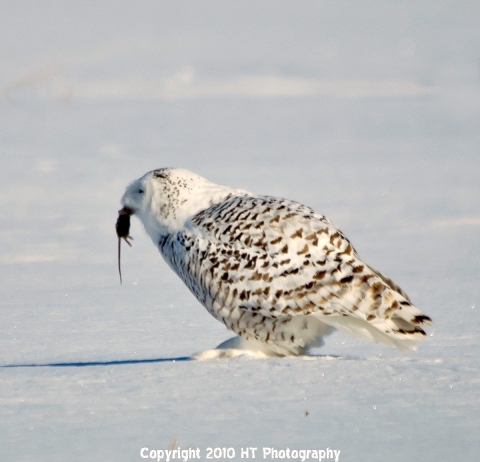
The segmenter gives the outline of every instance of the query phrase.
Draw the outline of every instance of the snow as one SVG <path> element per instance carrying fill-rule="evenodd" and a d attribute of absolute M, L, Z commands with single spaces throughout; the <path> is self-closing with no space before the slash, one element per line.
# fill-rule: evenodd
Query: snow
<path fill-rule="evenodd" d="M 213 1 L 67 3 L 50 0 L 41 3 L 4 1 L 0 23 L 0 124 L 0 277 L 0 459 L 7 461 L 142 461 L 139 450 L 199 447 L 205 461 L 207 447 L 234 447 L 239 461 L 241 448 L 337 449 L 340 461 L 478 461 L 480 454 L 479 292 L 480 282 L 480 171 L 479 4 L 475 2 L 341 2 L 247 1 L 232 3 Z M 216 346 L 231 335 L 199 305 L 162 260 L 137 221 L 132 220 L 133 249 L 123 247 L 123 287 L 117 279 L 115 222 L 124 186 L 153 168 L 180 165 L 218 183 L 298 200 L 327 215 L 349 237 L 363 258 L 402 286 L 420 309 L 433 318 L 434 326 L 417 353 L 406 354 L 337 333 L 310 359 L 235 359 L 199 362 L 185 360 L 192 353 Z"/>

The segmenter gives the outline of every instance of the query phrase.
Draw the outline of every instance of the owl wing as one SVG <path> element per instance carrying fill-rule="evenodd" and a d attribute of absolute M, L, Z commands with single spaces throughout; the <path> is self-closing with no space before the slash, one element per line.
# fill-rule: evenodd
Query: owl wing
<path fill-rule="evenodd" d="M 172 240 L 173 267 L 197 297 L 214 315 L 221 311 L 238 309 L 267 318 L 315 316 L 325 323 L 359 336 L 386 343 L 399 348 L 414 348 L 415 341 L 422 339 L 426 334 L 420 326 L 429 324 L 431 320 L 412 304 L 403 290 L 362 261 L 348 239 L 323 216 L 293 201 L 268 197 L 239 196 L 215 205 L 194 216 Z"/>

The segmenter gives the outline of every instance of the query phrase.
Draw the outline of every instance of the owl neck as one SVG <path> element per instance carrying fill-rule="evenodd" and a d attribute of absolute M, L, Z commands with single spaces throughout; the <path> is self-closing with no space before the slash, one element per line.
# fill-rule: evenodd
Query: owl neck
<path fill-rule="evenodd" d="M 214 205 L 222 202 L 232 197 L 249 195 L 253 195 L 246 191 L 205 182 L 206 183 L 192 190 L 187 194 L 178 196 L 170 203 L 163 205 L 159 205 L 152 202 L 152 209 L 149 211 L 148 216 L 140 217 L 148 234 L 156 245 L 167 237 L 180 231 L 190 219 L 201 211 L 205 210 Z"/>

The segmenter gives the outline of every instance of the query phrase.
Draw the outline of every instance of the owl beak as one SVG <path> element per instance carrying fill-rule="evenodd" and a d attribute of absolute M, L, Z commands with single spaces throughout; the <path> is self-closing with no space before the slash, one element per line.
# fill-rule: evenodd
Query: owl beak
<path fill-rule="evenodd" d="M 132 208 L 125 206 L 123 208 L 118 211 L 120 217 L 121 216 L 126 216 L 124 215 L 130 216 L 134 214 L 134 210 Z"/>

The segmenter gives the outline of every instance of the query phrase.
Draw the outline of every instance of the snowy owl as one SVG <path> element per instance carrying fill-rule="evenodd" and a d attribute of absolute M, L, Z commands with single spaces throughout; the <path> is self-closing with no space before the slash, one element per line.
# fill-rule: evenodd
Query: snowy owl
<path fill-rule="evenodd" d="M 310 347 L 322 345 L 322 339 L 336 328 L 357 336 L 404 350 L 416 349 L 416 342 L 425 338 L 424 326 L 431 324 L 431 319 L 414 306 L 401 288 L 362 261 L 348 239 L 327 218 L 308 207 L 287 199 L 256 195 L 246 191 L 215 184 L 187 170 L 175 168 L 162 168 L 148 173 L 128 186 L 124 195 L 117 225 L 117 236 L 127 241 L 130 215 L 138 217 L 165 260 L 209 313 L 238 335 L 215 349 L 196 355 L 197 359 L 234 356 L 241 353 L 263 356 L 303 355 Z"/>

